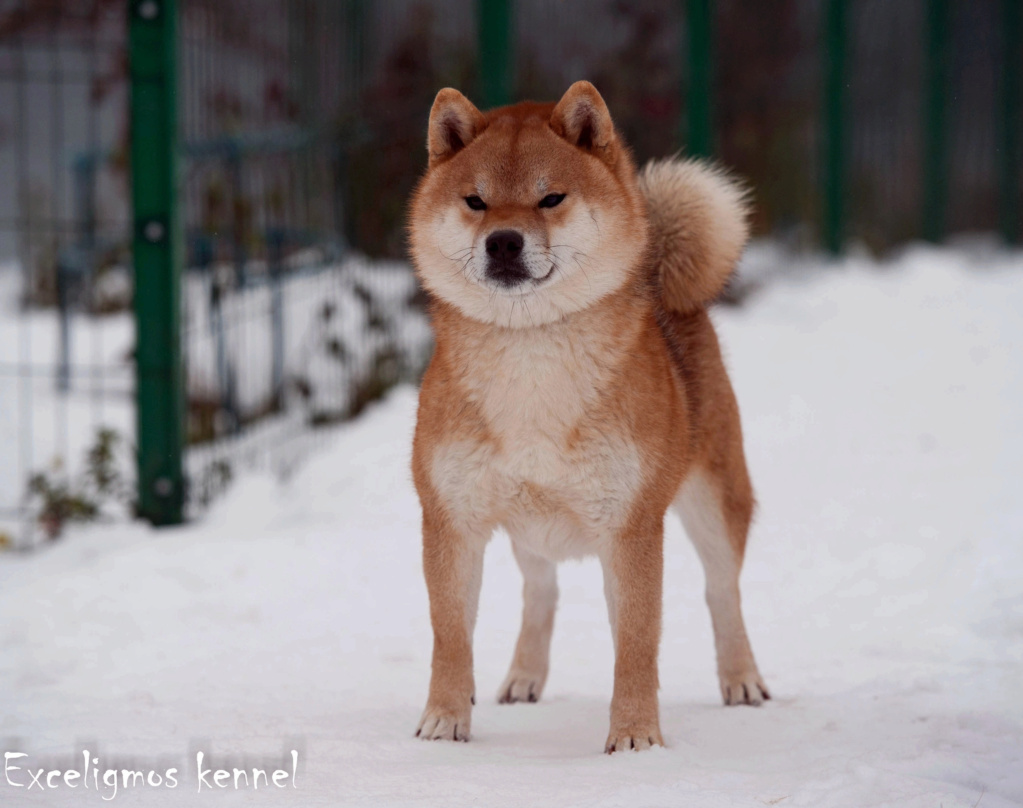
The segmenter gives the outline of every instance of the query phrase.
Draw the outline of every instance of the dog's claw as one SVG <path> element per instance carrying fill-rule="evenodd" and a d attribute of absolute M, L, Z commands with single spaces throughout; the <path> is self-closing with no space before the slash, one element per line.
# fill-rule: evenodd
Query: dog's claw
<path fill-rule="evenodd" d="M 620 734 L 612 732 L 608 737 L 605 747 L 605 754 L 612 754 L 618 751 L 625 751 L 629 750 L 638 751 L 648 750 L 654 746 L 663 746 L 663 741 L 659 732 L 642 732 L 630 733 L 626 731 Z"/>
<path fill-rule="evenodd" d="M 450 740 L 468 742 L 470 723 L 468 716 L 468 711 L 463 715 L 457 715 L 443 710 L 426 708 L 416 733 L 416 737 L 426 740 Z"/>
<path fill-rule="evenodd" d="M 727 706 L 733 706 L 745 704 L 752 706 L 761 706 L 763 702 L 771 698 L 769 691 L 763 683 L 758 673 L 753 672 L 729 679 L 722 679 L 721 686 L 723 702 Z"/>
<path fill-rule="evenodd" d="M 542 678 L 538 675 L 532 675 L 525 673 L 514 672 L 509 674 L 499 691 L 498 700 L 499 704 L 528 703 L 535 703 L 539 701 L 541 696 Z"/>

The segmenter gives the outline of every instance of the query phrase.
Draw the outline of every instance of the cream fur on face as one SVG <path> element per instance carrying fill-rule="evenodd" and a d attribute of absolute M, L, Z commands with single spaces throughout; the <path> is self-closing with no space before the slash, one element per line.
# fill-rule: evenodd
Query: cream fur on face
<path fill-rule="evenodd" d="M 504 289 L 485 278 L 487 259 L 485 244 L 488 233 L 477 233 L 475 228 L 466 226 L 461 210 L 452 205 L 437 214 L 430 226 L 423 228 L 426 243 L 416 253 L 423 282 L 427 289 L 475 320 L 510 328 L 533 327 L 553 322 L 586 308 L 622 287 L 645 248 L 645 234 L 629 233 L 622 222 L 583 199 L 571 200 L 572 210 L 564 223 L 549 228 L 549 243 L 542 243 L 535 233 L 525 230 L 522 260 L 534 281 L 512 289 Z"/>

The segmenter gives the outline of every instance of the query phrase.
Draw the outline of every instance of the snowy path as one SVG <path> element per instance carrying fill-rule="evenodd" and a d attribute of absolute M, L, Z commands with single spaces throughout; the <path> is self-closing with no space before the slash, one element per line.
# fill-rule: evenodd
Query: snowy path
<path fill-rule="evenodd" d="M 498 536 L 488 552 L 475 652 L 478 695 L 471 744 L 423 743 L 412 737 L 429 681 L 430 634 L 419 556 L 418 508 L 407 468 L 416 394 L 402 388 L 356 423 L 328 435 L 331 444 L 283 488 L 264 478 L 243 478 L 203 524 L 157 535 L 139 526 L 72 531 L 56 546 L 30 557 L 0 556 L 0 750 L 29 753 L 11 763 L 62 770 L 81 763 L 82 747 L 123 769 L 180 769 L 178 788 L 140 786 L 116 792 L 120 805 L 483 806 L 974 806 L 1023 805 L 1023 254 L 977 257 L 919 248 L 884 268 L 858 261 L 776 283 L 744 309 L 715 313 L 743 411 L 747 448 L 761 505 L 743 578 L 748 627 L 774 700 L 761 709 L 719 707 L 709 623 L 696 556 L 673 519 L 668 520 L 665 621 L 661 660 L 662 727 L 668 747 L 647 753 L 603 756 L 613 664 L 597 563 L 564 564 L 550 680 L 539 705 L 498 706 L 493 700 L 511 655 L 518 624 L 520 582 L 505 538 Z M 196 793 L 195 750 L 221 761 L 277 759 L 291 747 L 301 752 L 296 787 Z M 99 805 L 113 790 L 15 788 L 0 778 L 0 805 Z"/>

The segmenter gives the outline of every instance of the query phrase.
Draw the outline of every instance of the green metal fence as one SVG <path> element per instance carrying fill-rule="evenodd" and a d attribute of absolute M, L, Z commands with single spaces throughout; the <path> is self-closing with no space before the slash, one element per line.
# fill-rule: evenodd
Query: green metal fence
<path fill-rule="evenodd" d="M 138 514 L 159 526 L 182 521 L 185 496 L 183 465 L 185 410 L 181 328 L 182 237 L 178 191 L 178 9 L 176 0 L 131 0 L 129 11 L 129 40 L 133 233 L 132 249 L 135 275 L 136 377 L 138 480 Z"/>
<path fill-rule="evenodd" d="M 73 3 L 3 0 L 0 4 L 0 341 L 0 447 L 12 461 L 0 473 L 0 541 L 76 507 L 78 471 L 97 457 L 97 434 L 121 434 L 120 451 L 135 453 L 137 478 L 124 474 L 125 505 L 157 524 L 174 524 L 203 507 L 243 461 L 291 465 L 316 425 L 351 416 L 396 380 L 414 380 L 429 350 L 421 303 L 404 262 L 404 205 L 425 161 L 422 136 L 430 103 L 439 86 L 457 85 L 483 108 L 523 98 L 556 99 L 574 79 L 595 82 L 640 161 L 678 150 L 719 159 L 750 181 L 756 205 L 755 229 L 792 245 L 840 252 L 852 239 L 880 252 L 914 237 L 937 241 L 961 231 L 992 231 L 1013 244 L 1021 238 L 1023 19 L 1020 0 L 787 0 L 758 4 L 721 0 L 87 0 Z"/>
<path fill-rule="evenodd" d="M 301 193 L 332 213 L 302 223 L 320 239 L 330 234 L 373 249 L 362 231 L 377 207 L 400 211 L 412 180 L 422 168 L 422 124 L 433 92 L 444 83 L 460 84 L 485 107 L 507 103 L 537 91 L 554 98 L 572 79 L 588 77 L 610 85 L 612 108 L 640 138 L 636 146 L 641 159 L 657 140 L 698 156 L 719 157 L 752 177 L 762 213 L 761 228 L 777 229 L 799 214 L 814 224 L 826 249 L 838 253 L 850 235 L 888 244 L 914 232 L 886 233 L 882 222 L 871 217 L 872 199 L 888 191 L 870 186 L 903 179 L 883 176 L 864 140 L 899 141 L 910 127 L 882 120 L 887 90 L 882 73 L 872 74 L 872 32 L 882 27 L 916 32 L 922 70 L 917 93 L 922 100 L 917 235 L 939 242 L 948 228 L 955 134 L 952 128 L 956 31 L 973 37 L 969 58 L 990 43 L 963 15 L 1001 31 L 1001 105 L 991 105 L 988 124 L 1002 133 L 1002 151 L 987 155 L 1000 172 L 1019 175 L 1018 153 L 1018 2 L 989 3 L 986 9 L 945 0 L 922 0 L 912 16 L 877 2 L 785 2 L 754 14 L 742 4 L 699 0 L 609 4 L 479 0 L 472 5 L 328 3 L 309 0 L 289 4 L 266 2 L 246 5 L 246 15 L 289 31 L 281 48 L 290 58 L 277 77 L 296 109 L 281 137 L 300 143 L 293 167 L 302 178 Z M 173 241 L 145 242 L 145 229 L 157 220 L 149 209 L 140 209 L 136 187 L 136 277 L 156 280 L 153 295 L 137 295 L 136 311 L 152 330 L 151 347 L 165 358 L 139 370 L 139 470 L 141 511 L 157 522 L 181 518 L 181 433 L 182 391 L 168 338 L 180 308 L 164 267 L 173 262 Z M 647 97 L 645 82 L 658 71 L 656 60 L 617 91 L 602 62 L 609 59 L 627 76 L 629 57 L 649 58 L 666 31 L 674 32 L 674 54 L 658 96 Z M 799 174 L 811 211 L 791 204 L 792 181 L 777 177 L 770 150 L 797 151 L 818 142 Z M 165 43 L 173 36 L 173 2 L 146 0 L 133 5 L 132 28 L 141 34 L 159 27 Z M 570 69 L 546 67 L 537 50 L 564 51 L 560 35 L 570 26 L 583 35 L 583 46 Z M 168 135 L 133 139 L 133 155 L 137 173 L 152 161 L 168 169 Z M 1002 232 L 1009 241 L 1018 237 L 1018 191 L 1003 181 L 999 204 Z M 768 104 L 772 89 L 778 93 L 755 134 L 775 139 L 773 143 L 745 143 L 743 103 Z M 726 84 L 766 68 L 778 86 L 759 86 L 760 98 L 731 94 Z M 401 214 L 383 223 L 383 251 L 400 239 Z M 274 394 L 281 396 L 282 339 L 273 342 Z M 365 174 L 370 152 L 400 154 L 393 167 L 381 162 Z M 237 131 L 230 147 L 236 184 L 253 164 L 239 165 Z M 368 196 L 385 176 L 396 184 L 401 196 Z M 163 199 L 168 238 L 176 230 L 172 204 Z M 800 98 L 819 76 L 819 105 Z M 182 14 L 211 8 L 194 0 L 180 0 Z M 280 327 L 280 290 L 267 328 Z M 324 68 L 333 58 L 344 78 L 331 78 Z M 158 85 L 172 94 L 173 69 Z M 136 110 L 133 117 L 141 134 L 146 115 Z M 177 69 L 195 75 L 201 72 L 187 61 Z M 255 49 L 266 57 L 273 48 L 264 41 Z M 197 148 L 177 147 L 193 162 Z M 231 409 L 223 388 L 217 407 Z M 393 14 L 406 12 L 404 33 Z M 241 241 L 236 222 L 232 239 L 236 251 Z M 802 141 L 799 128 L 820 134 Z M 149 391 L 143 381 L 162 372 Z M 331 191 L 309 178 L 326 177 Z M 238 273 L 244 276 L 246 260 L 236 259 Z M 205 137 L 222 138 L 226 133 L 215 129 Z M 785 25 L 791 29 L 787 51 Z"/>

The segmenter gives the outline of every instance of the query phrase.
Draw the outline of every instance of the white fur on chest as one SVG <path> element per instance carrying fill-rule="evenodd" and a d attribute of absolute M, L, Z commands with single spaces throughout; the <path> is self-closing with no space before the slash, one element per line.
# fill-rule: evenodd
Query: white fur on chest
<path fill-rule="evenodd" d="M 554 560 L 594 553 L 621 526 L 641 485 L 642 469 L 638 450 L 628 437 L 605 430 L 588 420 L 606 388 L 607 376 L 614 370 L 598 360 L 601 345 L 585 344 L 571 334 L 509 333 L 484 342 L 475 356 L 471 375 L 462 381 L 468 395 L 481 411 L 497 445 L 457 440 L 435 449 L 431 470 L 434 485 L 458 524 L 467 532 L 488 534 L 498 524 L 503 524 L 511 534 L 534 552 Z"/>
<path fill-rule="evenodd" d="M 588 403 L 592 403 L 605 383 L 608 370 L 600 366 L 592 350 L 583 345 L 581 340 L 566 329 L 520 330 L 502 330 L 477 344 L 472 371 L 462 381 L 469 399 L 480 406 L 491 430 L 505 443 L 530 446 L 552 441 L 562 444 L 578 421 Z"/>

